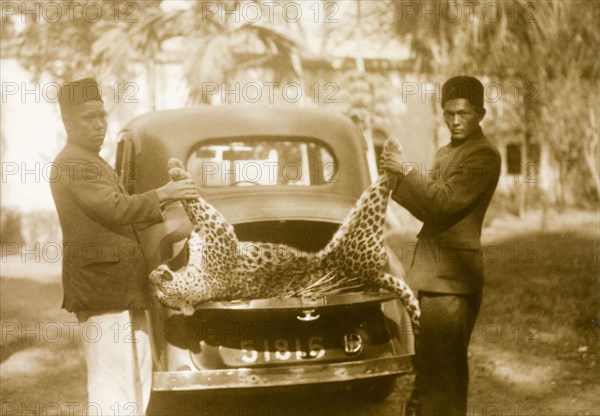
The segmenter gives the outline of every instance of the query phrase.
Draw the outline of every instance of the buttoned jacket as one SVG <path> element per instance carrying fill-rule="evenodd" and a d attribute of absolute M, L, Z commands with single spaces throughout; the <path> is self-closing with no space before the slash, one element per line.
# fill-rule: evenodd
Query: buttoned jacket
<path fill-rule="evenodd" d="M 146 261 L 140 249 L 134 228 L 135 224 L 162 222 L 158 194 L 153 190 L 137 195 L 128 195 L 121 186 L 114 171 L 107 162 L 98 155 L 69 142 L 62 150 L 53 163 L 50 184 L 62 231 L 63 244 L 62 261 L 62 277 L 64 293 L 63 307 L 72 312 L 87 311 L 120 310 L 147 306 L 147 278 Z"/>
<path fill-rule="evenodd" d="M 484 135 L 480 128 L 464 140 L 452 142 L 437 151 L 433 165 L 429 167 L 423 166 L 406 175 L 402 175 L 392 195 L 392 199 L 407 209 L 423 223 L 414 252 L 413 261 L 406 280 L 414 290 L 448 293 L 468 293 L 481 290 L 484 282 L 483 252 L 481 244 L 481 233 L 484 217 L 497 185 L 501 169 L 501 160 L 498 150 Z"/>

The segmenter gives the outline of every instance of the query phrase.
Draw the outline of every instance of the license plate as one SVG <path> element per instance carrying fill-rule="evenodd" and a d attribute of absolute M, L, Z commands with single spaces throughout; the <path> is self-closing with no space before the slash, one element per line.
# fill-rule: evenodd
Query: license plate
<path fill-rule="evenodd" d="M 257 365 L 280 364 L 287 364 L 301 361 L 318 360 L 323 359 L 326 355 L 326 350 L 323 344 L 323 340 L 321 336 L 312 336 L 305 339 L 296 338 L 292 340 L 282 338 L 257 340 L 241 340 L 239 349 L 220 346 L 220 355 L 226 365 L 232 367 L 241 367 Z"/>

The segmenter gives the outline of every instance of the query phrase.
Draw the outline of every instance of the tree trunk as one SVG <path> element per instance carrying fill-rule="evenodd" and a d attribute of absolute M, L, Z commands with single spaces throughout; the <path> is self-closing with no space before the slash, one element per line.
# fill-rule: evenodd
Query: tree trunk
<path fill-rule="evenodd" d="M 589 112 L 590 116 L 591 136 L 590 141 L 584 147 L 584 156 L 588 167 L 592 176 L 597 195 L 600 197 L 600 158 L 599 149 L 600 139 L 597 127 L 598 127 L 594 110 L 590 108 Z"/>

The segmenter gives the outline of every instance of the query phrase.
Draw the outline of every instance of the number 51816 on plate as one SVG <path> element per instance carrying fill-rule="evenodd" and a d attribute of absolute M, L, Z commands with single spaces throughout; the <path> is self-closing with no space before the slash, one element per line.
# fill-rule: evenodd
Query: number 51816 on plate
<path fill-rule="evenodd" d="M 226 365 L 235 367 L 240 366 L 285 363 L 310 359 L 320 359 L 325 356 L 326 351 L 323 345 L 322 337 L 318 336 L 312 336 L 307 339 L 296 338 L 292 341 L 282 338 L 278 338 L 274 340 L 264 339 L 262 341 L 250 340 L 241 340 L 239 349 L 230 348 L 221 346 L 220 351 L 221 357 Z"/>

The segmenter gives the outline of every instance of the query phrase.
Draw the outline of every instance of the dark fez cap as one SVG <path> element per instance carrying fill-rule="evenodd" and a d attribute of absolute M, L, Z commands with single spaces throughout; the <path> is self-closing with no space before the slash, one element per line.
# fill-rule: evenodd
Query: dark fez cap
<path fill-rule="evenodd" d="M 483 108 L 484 102 L 484 88 L 481 82 L 476 78 L 468 76 L 457 76 L 447 80 L 442 88 L 442 97 L 441 102 L 442 108 L 447 101 L 462 98 L 467 99 L 475 108 Z"/>
<path fill-rule="evenodd" d="M 99 86 L 95 79 L 91 78 L 85 78 L 77 81 L 63 83 L 61 90 L 59 100 L 60 109 L 63 113 L 76 106 L 89 101 L 96 101 L 103 102 Z"/>

